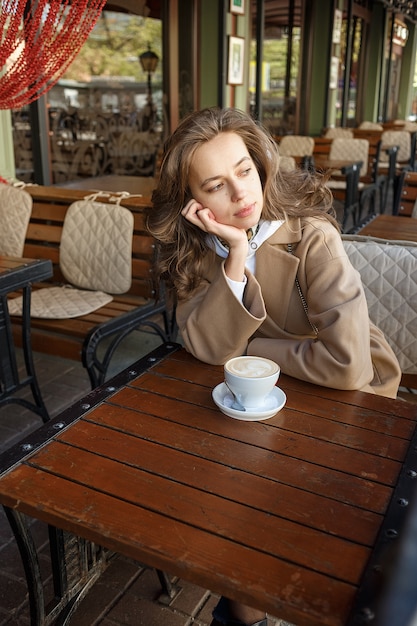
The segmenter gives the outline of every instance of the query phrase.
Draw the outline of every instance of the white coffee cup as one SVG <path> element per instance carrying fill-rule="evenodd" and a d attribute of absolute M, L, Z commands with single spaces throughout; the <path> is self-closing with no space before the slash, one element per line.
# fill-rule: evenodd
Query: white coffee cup
<path fill-rule="evenodd" d="M 239 403 L 247 409 L 252 409 L 261 408 L 265 403 L 267 397 L 273 389 L 280 375 L 280 367 L 273 361 L 266 358 L 254 356 L 238 356 L 227 361 L 224 366 L 224 372 L 225 380 L 229 388 L 235 395 Z"/>

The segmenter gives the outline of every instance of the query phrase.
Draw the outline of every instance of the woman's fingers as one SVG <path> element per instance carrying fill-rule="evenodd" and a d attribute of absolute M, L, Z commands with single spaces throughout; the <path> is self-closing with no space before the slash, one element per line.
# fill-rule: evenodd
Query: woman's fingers
<path fill-rule="evenodd" d="M 199 203 L 192 198 L 183 209 L 181 213 L 183 217 L 184 217 L 189 221 L 203 230 L 207 232 L 207 220 L 212 219 L 212 215 L 211 211 L 207 208 L 205 208 Z M 205 224 L 201 218 L 204 214 L 205 216 Z"/>
<path fill-rule="evenodd" d="M 184 218 L 205 232 L 213 234 L 226 241 L 232 246 L 241 245 L 241 242 L 248 242 L 245 231 L 229 225 L 217 222 L 211 210 L 193 199 L 186 204 L 181 213 Z"/>
<path fill-rule="evenodd" d="M 193 199 L 191 199 L 182 210 L 182 212 L 181 212 L 184 217 L 189 218 L 198 213 L 198 211 L 203 209 L 202 205 Z"/>

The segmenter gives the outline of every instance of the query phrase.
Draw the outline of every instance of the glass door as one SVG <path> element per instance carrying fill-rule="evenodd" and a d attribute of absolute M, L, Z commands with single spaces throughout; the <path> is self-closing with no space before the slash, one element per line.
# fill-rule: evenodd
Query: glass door
<path fill-rule="evenodd" d="M 331 102 L 329 113 L 329 121 L 331 125 L 346 127 L 356 126 L 361 117 L 361 94 L 363 94 L 363 78 L 365 74 L 365 57 L 366 33 L 370 19 L 370 15 L 366 8 L 357 4 L 351 0 L 346 0 L 343 15 L 340 33 L 340 44 L 336 47 L 332 57 L 336 68 L 334 72 L 334 84 L 336 96 Z"/>
<path fill-rule="evenodd" d="M 297 118 L 301 40 L 302 28 L 301 30 L 303 0 L 283 0 L 273 2 L 252 0 L 252 36 L 250 70 L 251 113 L 255 118 L 260 119 L 273 135 L 295 134 L 297 130 Z M 259 64 L 258 57 L 262 59 Z"/>

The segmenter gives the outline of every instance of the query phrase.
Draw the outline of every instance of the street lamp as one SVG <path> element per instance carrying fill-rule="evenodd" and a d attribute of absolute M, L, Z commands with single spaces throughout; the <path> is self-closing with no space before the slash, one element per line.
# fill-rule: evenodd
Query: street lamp
<path fill-rule="evenodd" d="M 148 92 L 147 99 L 147 106 L 145 107 L 142 119 L 142 130 L 152 130 L 156 119 L 156 108 L 154 105 L 152 98 L 152 89 L 151 78 L 156 69 L 159 59 L 159 57 L 152 51 L 149 42 L 148 45 L 148 50 L 140 55 L 138 56 L 143 71 L 147 73 L 147 88 Z"/>
<path fill-rule="evenodd" d="M 155 71 L 158 64 L 159 59 L 158 55 L 151 50 L 150 44 L 148 44 L 148 50 L 140 55 L 139 56 L 139 60 L 143 71 L 147 73 L 148 77 L 147 76 L 148 99 L 149 103 L 152 103 L 152 90 L 151 79 L 152 75 Z"/>

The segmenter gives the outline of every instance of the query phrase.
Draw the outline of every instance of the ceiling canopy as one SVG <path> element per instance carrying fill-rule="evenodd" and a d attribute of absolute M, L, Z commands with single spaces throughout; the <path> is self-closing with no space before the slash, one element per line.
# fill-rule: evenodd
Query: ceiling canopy
<path fill-rule="evenodd" d="M 105 6 L 105 10 L 124 12 L 151 18 L 161 19 L 161 0 L 107 0 Z"/>

